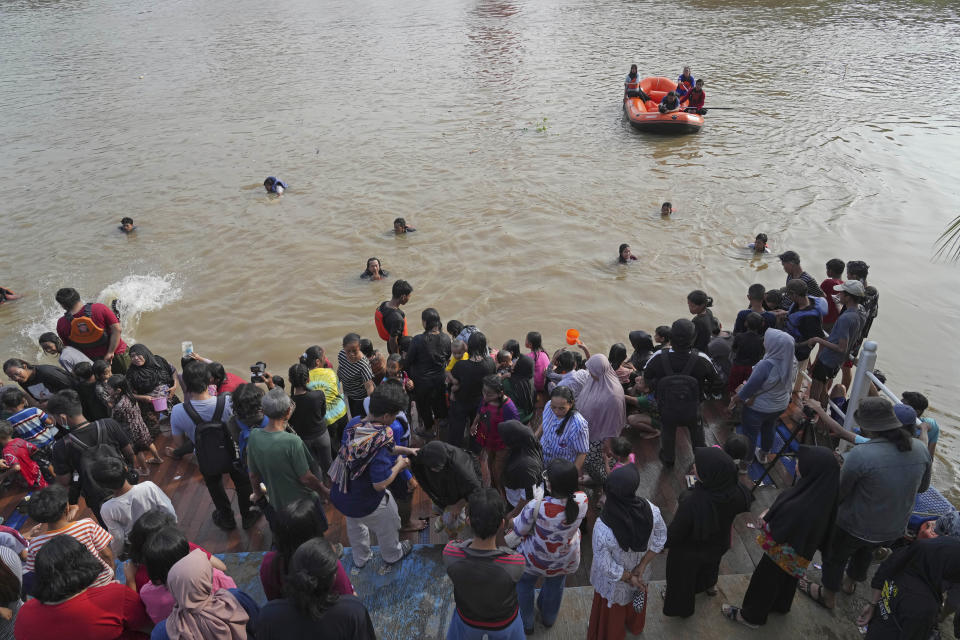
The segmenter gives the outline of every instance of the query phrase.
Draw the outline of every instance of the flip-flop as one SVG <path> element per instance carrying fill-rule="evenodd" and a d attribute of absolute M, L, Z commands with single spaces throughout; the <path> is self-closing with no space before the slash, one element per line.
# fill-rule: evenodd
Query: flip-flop
<path fill-rule="evenodd" d="M 164 463 L 162 462 L 164 462 L 162 458 L 157 457 L 155 458 L 151 458 L 146 460 L 147 464 L 159 465 Z"/>
<path fill-rule="evenodd" d="M 723 604 L 721 607 L 721 614 L 728 619 L 739 623 L 751 629 L 756 629 L 760 626 L 748 622 L 742 617 L 740 608 L 729 604 Z"/>
<path fill-rule="evenodd" d="M 823 597 L 823 586 L 820 584 L 808 581 L 802 578 L 798 581 L 797 590 L 806 595 L 818 605 L 828 610 L 832 610 L 832 608 L 827 605 Z M 818 593 L 815 598 L 812 593 L 812 588 L 815 584 L 818 588 Z"/>

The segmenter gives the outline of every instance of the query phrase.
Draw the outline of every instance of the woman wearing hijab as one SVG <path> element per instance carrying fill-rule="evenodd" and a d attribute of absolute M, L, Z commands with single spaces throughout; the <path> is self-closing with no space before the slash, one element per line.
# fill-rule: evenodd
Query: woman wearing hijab
<path fill-rule="evenodd" d="M 158 425 L 160 418 L 159 412 L 154 409 L 153 399 L 157 397 L 166 397 L 169 405 L 178 404 L 179 400 L 175 395 L 177 388 L 177 371 L 170 363 L 160 356 L 154 355 L 145 345 L 137 343 L 129 347 L 130 365 L 126 374 L 144 419 L 152 437 L 156 439 L 161 434 Z"/>
<path fill-rule="evenodd" d="M 514 361 L 511 375 L 503 380 L 503 389 L 506 394 L 513 402 L 519 414 L 519 421 L 528 425 L 534 413 L 534 397 L 533 382 L 535 365 L 531 357 L 521 357 Z"/>
<path fill-rule="evenodd" d="M 732 522 L 738 514 L 747 511 L 753 498 L 748 490 L 739 483 L 736 463 L 721 448 L 701 447 L 694 451 L 695 463 L 694 471 L 698 481 L 691 491 L 681 499 L 674 518 L 668 529 L 666 577 L 666 591 L 663 610 L 665 616 L 688 617 L 695 612 L 695 594 L 705 591 L 710 596 L 716 595 L 720 561 L 730 546 Z"/>
<path fill-rule="evenodd" d="M 470 495 L 482 486 L 470 454 L 458 447 L 440 441 L 434 440 L 421 447 L 416 456 L 410 457 L 410 469 L 421 488 L 436 506 L 443 510 L 443 517 L 437 520 L 437 527 L 446 527 L 451 540 L 465 521 L 463 510 Z"/>
<path fill-rule="evenodd" d="M 629 339 L 634 350 L 630 358 L 630 362 L 638 373 L 642 371 L 650 355 L 654 350 L 653 340 L 649 333 L 639 330 L 630 332 Z"/>
<path fill-rule="evenodd" d="M 602 484 L 610 471 L 608 457 L 610 455 L 608 439 L 619 435 L 626 424 L 625 402 L 623 388 L 608 359 L 603 354 L 595 354 L 586 361 L 586 369 L 589 375 L 577 399 L 577 408 L 588 423 L 590 436 L 590 448 L 583 468 L 597 482 Z"/>
<path fill-rule="evenodd" d="M 159 623 L 151 635 L 151 640 L 194 640 L 200 638 L 207 640 L 246 640 L 248 636 L 248 623 L 252 629 L 259 614 L 259 608 L 250 597 L 238 590 L 221 589 L 213 591 L 213 568 L 205 552 L 201 549 L 196 549 L 179 561 L 170 569 L 167 579 L 167 587 L 175 602 L 173 610 L 164 622 Z"/>
<path fill-rule="evenodd" d="M 794 486 L 782 492 L 771 507 L 761 517 L 758 523 L 758 542 L 765 552 L 754 571 L 741 607 L 724 604 L 721 610 L 726 617 L 751 627 L 765 624 L 769 612 L 788 613 L 791 607 L 799 577 L 803 576 L 816 551 L 825 545 L 832 529 L 837 507 L 840 467 L 832 450 L 825 447 L 800 446 L 797 457 L 798 481 Z"/>
<path fill-rule="evenodd" d="M 510 420 L 499 423 L 498 429 L 501 440 L 507 448 L 501 481 L 504 488 L 507 501 L 513 508 L 533 498 L 533 490 L 542 483 L 544 471 L 543 455 L 540 443 L 530 427 L 517 420 Z"/>
<path fill-rule="evenodd" d="M 749 378 L 732 398 L 730 405 L 731 410 L 738 404 L 743 404 L 741 422 L 742 433 L 755 443 L 759 432 L 760 442 L 757 457 L 762 464 L 766 464 L 768 454 L 772 448 L 776 422 L 789 404 L 797 365 L 794 353 L 795 341 L 788 333 L 774 329 L 768 329 L 764 334 L 765 353 L 763 359 L 755 365 Z"/>
<path fill-rule="evenodd" d="M 866 640 L 926 640 L 936 628 L 943 599 L 943 585 L 960 581 L 960 541 L 951 536 L 918 541 L 898 550 L 879 566 L 871 582 L 872 590 L 870 601 L 863 609 L 857 621 L 860 626 L 867 626 Z"/>
<path fill-rule="evenodd" d="M 525 557 L 526 569 L 517 586 L 520 615 L 528 635 L 534 632 L 534 591 L 537 581 L 542 577 L 543 581 L 537 603 L 543 625 L 550 628 L 556 620 L 561 605 L 566 576 L 577 571 L 580 561 L 580 525 L 587 512 L 588 505 L 587 496 L 578 490 L 578 470 L 572 462 L 558 458 L 549 465 L 545 475 L 546 497 L 528 503 L 513 520 L 513 531 L 522 537 L 517 549 Z"/>
<path fill-rule="evenodd" d="M 667 537 L 667 528 L 656 506 L 635 494 L 641 479 L 636 465 L 626 465 L 610 473 L 605 486 L 606 501 L 600 516 L 595 522 L 592 540 L 593 558 L 589 580 L 595 591 L 588 630 L 588 640 L 623 640 L 628 629 L 632 634 L 640 634 L 644 628 L 646 607 L 638 613 L 633 606 L 636 591 L 642 592 L 646 601 L 647 570 L 654 557 L 663 550 Z"/>

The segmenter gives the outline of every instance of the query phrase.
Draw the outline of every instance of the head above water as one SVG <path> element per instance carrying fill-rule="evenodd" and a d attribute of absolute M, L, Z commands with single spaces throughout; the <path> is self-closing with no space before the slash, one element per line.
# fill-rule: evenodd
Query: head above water
<path fill-rule="evenodd" d="M 669 215 L 673 213 L 673 208 L 671 202 L 664 202 L 661 206 L 661 215 Z"/>
<path fill-rule="evenodd" d="M 760 233 L 755 237 L 754 246 L 754 251 L 758 253 L 762 253 L 766 249 L 768 240 L 766 233 Z M 700 82 L 698 80 L 698 85 Z"/>
<path fill-rule="evenodd" d="M 627 262 L 631 254 L 630 245 L 626 243 L 624 243 L 619 246 L 618 251 L 618 258 L 621 263 Z"/>
<path fill-rule="evenodd" d="M 395 234 L 401 234 L 406 233 L 407 229 L 407 223 L 403 217 L 397 217 L 393 222 L 393 226 Z"/>
<path fill-rule="evenodd" d="M 379 258 L 375 257 L 369 257 L 366 263 L 366 273 L 370 275 L 375 275 L 381 273 L 382 269 L 381 262 Z"/>
<path fill-rule="evenodd" d="M 134 220 L 130 217 L 123 217 L 120 222 L 120 227 L 124 232 L 128 232 L 134 230 Z"/>

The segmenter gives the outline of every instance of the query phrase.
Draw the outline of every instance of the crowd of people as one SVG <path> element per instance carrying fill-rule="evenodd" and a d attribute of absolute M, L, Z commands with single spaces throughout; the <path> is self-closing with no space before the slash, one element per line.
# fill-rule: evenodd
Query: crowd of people
<path fill-rule="evenodd" d="M 374 558 L 370 534 L 376 537 L 383 572 L 403 561 L 413 548 L 399 533 L 424 529 L 431 519 L 414 513 L 414 496 L 420 491 L 433 503 L 434 527 L 451 539 L 442 552 L 456 603 L 447 638 L 519 638 L 557 622 L 566 580 L 580 565 L 581 530 L 592 537 L 593 558 L 588 577 L 595 591 L 588 629 L 590 639 L 614 639 L 641 632 L 653 596 L 661 595 L 664 616 L 693 616 L 696 593 L 715 595 L 721 559 L 729 548 L 734 519 L 748 517 L 765 552 L 742 603 L 721 606 L 724 617 L 750 627 L 763 625 L 769 613 L 787 613 L 797 589 L 828 609 L 862 582 L 877 549 L 900 546 L 917 492 L 927 489 L 938 428 L 921 393 L 907 392 L 898 406 L 875 394 L 859 402 L 854 448 L 840 462 L 833 449 L 839 439 L 815 438 L 797 454 L 799 481 L 758 518 L 749 514 L 752 499 L 743 478 L 750 461 L 769 462 L 776 425 L 791 403 L 805 407 L 820 431 L 848 435 L 831 414 L 827 399 L 842 406 L 856 354 L 877 315 L 879 292 L 867 283 L 867 264 L 830 259 L 822 283 L 803 269 L 796 251 L 778 255 L 786 277 L 781 287 L 750 286 L 730 332 L 724 331 L 706 291 L 694 290 L 686 297 L 689 315 L 649 332 L 638 329 L 604 353 L 593 353 L 573 331 L 566 347 L 550 353 L 536 330 L 493 349 L 478 326 L 441 318 L 433 307 L 421 311 L 422 332 L 412 331 L 404 311 L 415 289 L 400 279 L 372 318 L 383 352 L 356 332 L 343 336 L 334 366 L 322 345 L 307 346 L 282 378 L 255 366 L 250 383 L 190 350 L 176 366 L 140 343 L 127 346 L 116 312 L 65 287 L 55 294 L 65 313 L 38 343 L 60 366 L 7 359 L 2 370 L 16 385 L 2 389 L 1 466 L 9 484 L 34 491 L 27 508 L 37 526 L 26 532 L 0 529 L 0 637 L 48 638 L 84 627 L 91 638 L 308 638 L 375 638 L 372 621 L 339 560 L 344 548 L 323 538 L 333 509 L 344 518 L 355 569 L 362 570 Z M 960 582 L 960 528 L 945 524 L 937 540 L 915 542 L 894 551 L 873 577 L 871 605 L 860 617 L 869 638 L 926 638 L 940 611 L 945 583 Z M 212 520 L 219 529 L 250 528 L 263 516 L 274 536 L 259 573 L 268 602 L 260 605 L 238 588 L 220 559 L 189 541 L 177 526 L 177 502 L 149 479 L 152 464 L 192 454 L 214 505 Z M 679 428 L 688 429 L 694 461 L 690 486 L 669 523 L 644 493 L 631 439 L 659 438 L 659 459 L 666 469 L 676 464 Z M 707 447 L 701 403 L 726 398 L 737 429 L 721 446 Z M 667 552 L 666 586 L 659 595 L 648 592 L 651 561 Z M 824 555 L 820 583 L 806 577 L 815 552 Z M 156 444 L 167 419 L 172 440 L 161 454 Z M 223 483 L 226 476 L 234 484 L 239 520 Z M 373 257 L 365 275 L 387 276 Z M 76 520 L 81 498 L 95 517 Z M 116 560 L 123 560 L 123 579 L 115 580 Z M 800 370 L 808 370 L 813 383 L 805 387 Z"/>

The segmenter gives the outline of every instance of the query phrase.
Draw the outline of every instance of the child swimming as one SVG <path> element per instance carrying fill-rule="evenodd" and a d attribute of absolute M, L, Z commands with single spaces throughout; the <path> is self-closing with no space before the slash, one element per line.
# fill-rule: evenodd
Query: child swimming
<path fill-rule="evenodd" d="M 269 176 L 264 181 L 264 188 L 269 193 L 274 193 L 281 196 L 288 187 L 286 183 L 273 176 Z"/>
<path fill-rule="evenodd" d="M 664 202 L 661 207 L 660 212 L 661 216 L 667 216 L 671 215 L 674 211 L 671 202 Z"/>
<path fill-rule="evenodd" d="M 632 252 L 629 244 L 624 243 L 620 245 L 618 252 L 618 262 L 621 264 L 626 264 L 632 261 L 639 260 Z"/>
<path fill-rule="evenodd" d="M 127 234 L 131 233 L 132 231 L 136 230 L 133 219 L 130 217 L 123 217 L 120 222 L 120 226 L 118 228 L 123 232 Z"/>
<path fill-rule="evenodd" d="M 757 254 L 770 253 L 767 243 L 767 235 L 764 233 L 759 233 L 756 237 L 754 242 L 748 244 L 748 248 Z"/>
<path fill-rule="evenodd" d="M 394 220 L 393 225 L 393 230 L 395 235 L 400 235 L 411 232 L 415 232 L 416 229 L 408 225 L 403 217 L 399 217 Z"/>

